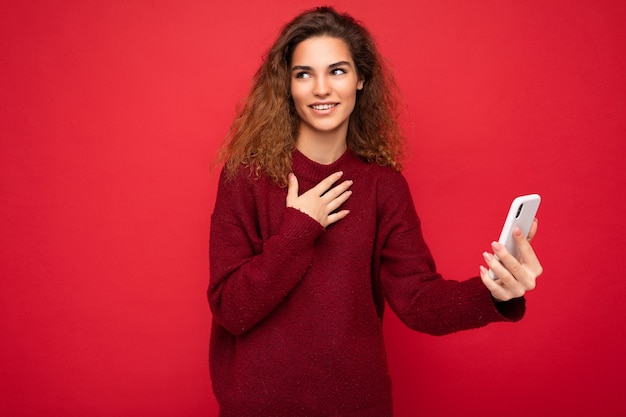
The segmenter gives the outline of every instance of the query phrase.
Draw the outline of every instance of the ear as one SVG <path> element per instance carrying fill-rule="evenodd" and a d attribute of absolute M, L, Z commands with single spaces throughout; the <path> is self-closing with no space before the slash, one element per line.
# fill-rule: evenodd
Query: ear
<path fill-rule="evenodd" d="M 360 79 L 357 84 L 357 90 L 362 90 L 364 85 L 364 80 L 362 79 Z"/>

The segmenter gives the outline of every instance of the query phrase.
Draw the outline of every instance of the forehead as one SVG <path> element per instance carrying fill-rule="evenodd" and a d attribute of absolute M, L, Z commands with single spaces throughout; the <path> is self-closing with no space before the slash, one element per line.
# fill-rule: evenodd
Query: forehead
<path fill-rule="evenodd" d="M 337 62 L 346 61 L 352 63 L 352 59 L 350 51 L 347 45 L 342 39 L 326 36 L 318 36 L 309 38 L 299 43 L 294 50 L 292 57 L 292 66 L 298 65 L 317 66 L 325 66 L 333 64 Z"/>

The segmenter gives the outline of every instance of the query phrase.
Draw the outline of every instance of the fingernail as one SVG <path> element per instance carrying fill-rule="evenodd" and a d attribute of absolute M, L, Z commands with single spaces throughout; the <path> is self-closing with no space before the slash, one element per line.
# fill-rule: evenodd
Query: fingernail
<path fill-rule="evenodd" d="M 515 236 L 521 236 L 522 234 L 522 232 L 520 228 L 515 228 L 513 233 L 514 233 Z"/>
<path fill-rule="evenodd" d="M 501 251 L 503 247 L 499 242 L 495 241 L 493 242 L 492 242 L 491 246 L 495 252 Z"/>
<path fill-rule="evenodd" d="M 487 252 L 483 252 L 483 256 L 486 262 L 490 262 L 493 258 L 493 256 Z"/>

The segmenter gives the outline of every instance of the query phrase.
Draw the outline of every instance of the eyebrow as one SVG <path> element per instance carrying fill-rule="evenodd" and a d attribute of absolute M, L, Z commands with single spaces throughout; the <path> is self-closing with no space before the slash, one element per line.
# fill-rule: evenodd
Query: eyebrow
<path fill-rule="evenodd" d="M 330 69 L 346 65 L 352 67 L 351 63 L 347 61 L 340 61 L 329 65 L 328 68 Z M 302 70 L 307 71 L 311 71 L 313 68 L 311 66 L 301 65 L 297 65 L 293 67 L 292 66 L 292 71 Z"/>

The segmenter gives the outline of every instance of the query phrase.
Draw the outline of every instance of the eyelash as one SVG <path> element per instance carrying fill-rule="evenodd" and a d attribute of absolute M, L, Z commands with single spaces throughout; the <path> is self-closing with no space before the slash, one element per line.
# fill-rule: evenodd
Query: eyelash
<path fill-rule="evenodd" d="M 347 73 L 346 69 L 340 68 L 334 68 L 329 72 L 333 75 L 342 75 Z M 310 73 L 306 72 L 302 71 L 304 72 L 300 72 L 296 73 L 295 78 L 303 79 L 306 76 L 310 76 Z"/>

